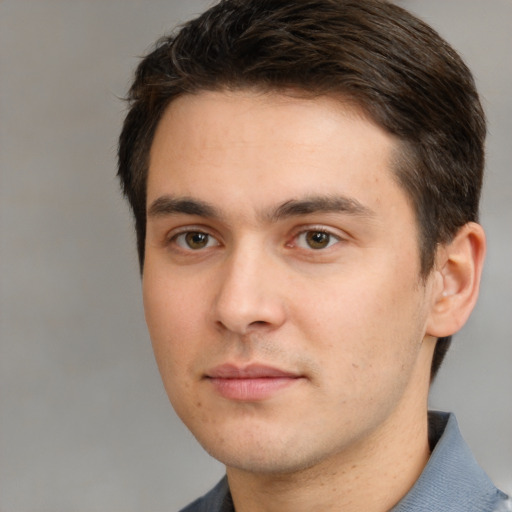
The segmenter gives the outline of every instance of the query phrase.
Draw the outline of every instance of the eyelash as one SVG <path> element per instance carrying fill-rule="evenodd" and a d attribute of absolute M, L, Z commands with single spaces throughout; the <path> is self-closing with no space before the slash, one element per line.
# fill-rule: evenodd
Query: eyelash
<path fill-rule="evenodd" d="M 196 229 L 190 228 L 171 235 L 166 241 L 166 245 L 175 245 L 181 250 L 195 252 L 208 248 L 217 246 L 221 245 L 217 238 L 203 229 L 198 228 Z M 179 242 L 180 238 L 185 238 L 188 236 L 203 236 L 207 239 L 205 247 L 194 248 L 190 247 L 190 241 L 185 240 L 180 244 Z M 212 245 L 211 242 L 215 242 Z"/>
<path fill-rule="evenodd" d="M 285 244 L 289 247 L 297 247 L 304 250 L 319 251 L 325 250 L 344 240 L 340 235 L 335 234 L 330 230 L 323 227 L 313 227 L 315 226 L 303 229 L 295 234 L 292 239 L 292 242 Z M 305 240 L 303 243 L 309 247 L 302 247 L 297 242 L 302 237 L 306 237 L 309 235 L 320 235 L 323 237 L 327 237 L 327 245 L 320 247 L 312 247 L 311 242 L 315 243 L 315 240 Z M 317 243 L 321 243 L 325 240 L 320 239 Z"/>

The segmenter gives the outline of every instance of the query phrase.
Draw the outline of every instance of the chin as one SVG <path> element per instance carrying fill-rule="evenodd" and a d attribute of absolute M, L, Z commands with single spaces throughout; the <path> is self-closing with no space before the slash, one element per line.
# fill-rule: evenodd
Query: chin
<path fill-rule="evenodd" d="M 315 465 L 331 454 L 332 447 L 323 447 L 315 446 L 313 440 L 297 439 L 296 435 L 287 436 L 278 432 L 265 435 L 261 432 L 246 432 L 244 436 L 239 432 L 235 434 L 210 436 L 206 439 L 196 436 L 201 445 L 209 454 L 227 467 L 256 474 L 290 474 L 307 469 Z"/>
<path fill-rule="evenodd" d="M 290 453 L 281 453 L 267 448 L 267 450 L 257 450 L 233 451 L 207 450 L 211 455 L 222 463 L 228 468 L 234 469 L 255 474 L 279 475 L 289 474 L 306 469 L 315 463 L 308 464 L 303 461 L 298 460 L 295 453 L 294 458 L 290 460 Z"/>

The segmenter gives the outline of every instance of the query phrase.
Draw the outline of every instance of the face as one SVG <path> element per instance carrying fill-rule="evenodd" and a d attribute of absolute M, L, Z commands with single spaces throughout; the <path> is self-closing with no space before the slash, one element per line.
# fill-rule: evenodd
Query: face
<path fill-rule="evenodd" d="M 397 141 L 352 109 L 331 98 L 300 99 L 277 94 L 242 92 L 204 92 L 179 98 L 170 105 L 158 127 L 151 150 L 147 194 L 148 214 L 143 287 L 146 318 L 163 382 L 176 412 L 209 453 L 230 467 L 255 472 L 292 472 L 367 448 L 384 430 L 399 432 L 397 425 L 425 409 L 431 349 L 424 341 L 432 295 L 430 283 L 420 278 L 417 226 L 408 198 L 392 177 L 391 162 Z"/>

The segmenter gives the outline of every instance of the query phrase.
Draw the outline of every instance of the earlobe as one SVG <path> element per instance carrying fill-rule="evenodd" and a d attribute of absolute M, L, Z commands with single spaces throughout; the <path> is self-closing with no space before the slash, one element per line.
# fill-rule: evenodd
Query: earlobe
<path fill-rule="evenodd" d="M 453 334 L 461 328 L 467 320 L 477 300 L 486 246 L 485 235 L 482 227 L 478 223 L 471 222 L 464 225 L 457 233 L 451 242 L 440 247 L 437 252 L 436 259 L 436 280 L 434 286 L 432 307 L 427 327 L 427 334 L 437 337 L 445 337 Z"/>

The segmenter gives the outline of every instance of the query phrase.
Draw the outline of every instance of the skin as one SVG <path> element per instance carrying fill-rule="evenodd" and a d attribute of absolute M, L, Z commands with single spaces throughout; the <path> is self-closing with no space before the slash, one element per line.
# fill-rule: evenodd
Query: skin
<path fill-rule="evenodd" d="M 148 219 L 143 284 L 145 313 L 157 361 L 167 393 L 178 415 L 210 454 L 225 463 L 236 510 L 388 510 L 407 492 L 419 475 L 429 456 L 426 413 L 430 366 L 436 338 L 453 329 L 454 302 L 466 285 L 449 251 L 440 252 L 437 268 L 425 279 L 421 278 L 417 226 L 409 200 L 394 178 L 390 165 L 399 143 L 353 108 L 331 97 L 305 99 L 275 93 L 237 92 L 205 92 L 181 97 L 171 103 L 159 125 L 151 150 L 147 191 Z M 282 379 L 218 379 L 218 368 L 228 364 L 239 373 L 258 365 L 277 371 Z M 480 232 L 475 227 L 457 246 L 463 256 L 479 254 Z"/>

